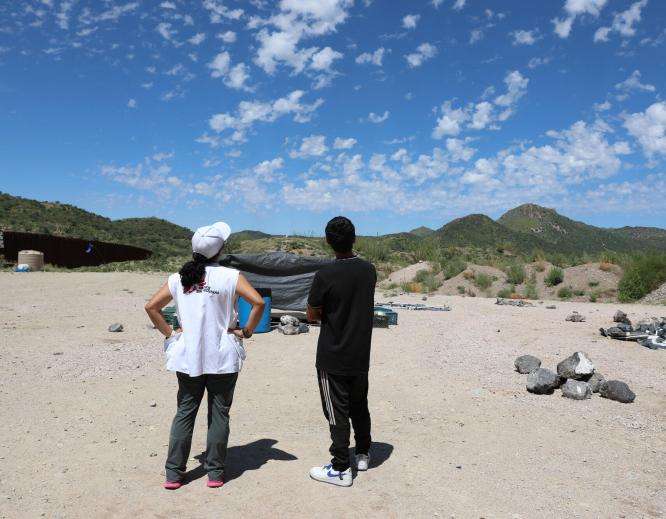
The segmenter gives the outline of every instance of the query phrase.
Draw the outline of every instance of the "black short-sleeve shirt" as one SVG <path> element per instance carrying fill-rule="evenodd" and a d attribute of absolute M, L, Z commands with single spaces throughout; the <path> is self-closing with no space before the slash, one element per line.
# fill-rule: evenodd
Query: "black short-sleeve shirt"
<path fill-rule="evenodd" d="M 369 369 L 369 363 L 373 323 L 374 291 L 377 278 L 374 265 L 358 257 L 339 259 L 333 263 L 322 268 L 315 274 L 307 303 L 314 308 L 321 308 L 322 314 L 321 328 L 318 342 L 316 367 L 332 374 L 351 375 L 367 373 Z"/>

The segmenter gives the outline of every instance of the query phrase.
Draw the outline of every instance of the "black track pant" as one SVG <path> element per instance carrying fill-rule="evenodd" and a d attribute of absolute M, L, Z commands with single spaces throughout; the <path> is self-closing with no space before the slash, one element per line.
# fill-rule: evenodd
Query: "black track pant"
<path fill-rule="evenodd" d="M 354 430 L 356 449 L 356 454 L 367 454 L 371 444 L 371 421 L 368 406 L 367 396 L 368 392 L 368 374 L 350 376 L 338 375 L 333 375 L 319 369 L 318 376 L 320 392 L 324 414 L 329 422 L 332 443 L 330 448 L 332 466 L 336 470 L 343 471 L 350 467 L 349 453 L 350 435 L 350 420 Z"/>

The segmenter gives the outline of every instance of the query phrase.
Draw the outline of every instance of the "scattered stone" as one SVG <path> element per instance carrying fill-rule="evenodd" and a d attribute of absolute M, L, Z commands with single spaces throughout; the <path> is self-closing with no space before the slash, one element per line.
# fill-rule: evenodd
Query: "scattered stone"
<path fill-rule="evenodd" d="M 611 380 L 609 381 L 605 381 L 600 385 L 599 392 L 600 396 L 623 403 L 630 403 L 634 401 L 636 396 L 626 383 L 616 380 Z"/>
<path fill-rule="evenodd" d="M 591 398 L 592 392 L 592 388 L 588 382 L 573 380 L 567 380 L 562 386 L 562 393 L 563 397 L 564 397 L 576 400 L 582 400 Z"/>
<path fill-rule="evenodd" d="M 151 452 L 149 456 L 152 457 L 156 457 L 157 455 L 157 453 L 155 452 Z"/>
<path fill-rule="evenodd" d="M 557 374 L 550 370 L 543 368 L 539 368 L 528 374 L 526 387 L 529 392 L 537 394 L 552 394 L 554 390 L 560 386 L 561 380 Z"/>
<path fill-rule="evenodd" d="M 284 325 L 288 325 L 297 326 L 300 324 L 300 320 L 296 317 L 288 314 L 280 317 L 280 324 Z"/>
<path fill-rule="evenodd" d="M 63 355 L 63 352 L 59 351 L 55 352 L 53 352 L 54 357 L 55 356 L 58 356 Z"/>
<path fill-rule="evenodd" d="M 427 296 L 423 296 L 422 299 L 422 301 L 427 301 L 428 297 L 427 299 Z"/>
<path fill-rule="evenodd" d="M 568 379 L 584 380 L 593 374 L 595 369 L 593 364 L 584 352 L 575 352 L 574 354 L 560 362 L 557 366 L 557 373 L 562 377 Z"/>
<path fill-rule="evenodd" d="M 554 305 L 549 305 L 545 306 L 546 309 L 550 309 L 552 310 L 556 309 L 556 306 Z"/>
<path fill-rule="evenodd" d="M 300 323 L 299 328 L 299 333 L 309 333 L 310 329 L 309 325 L 306 323 Z"/>
<path fill-rule="evenodd" d="M 541 360 L 531 355 L 523 355 L 515 358 L 514 364 L 516 371 L 522 374 L 528 374 L 537 369 L 541 367 Z"/>
<path fill-rule="evenodd" d="M 624 323 L 629 325 L 633 324 L 631 322 L 627 316 L 627 314 L 620 310 L 616 310 L 618 311 L 614 314 L 613 321 L 613 322 L 620 323 Z"/>
<path fill-rule="evenodd" d="M 512 299 L 496 298 L 495 305 L 504 305 L 522 307 L 531 307 L 535 306 L 532 303 L 519 299 L 516 300 Z"/>
<path fill-rule="evenodd" d="M 151 407 L 153 407 L 151 408 L 157 407 L 157 403 L 155 401 L 151 401 L 149 405 Z"/>
<path fill-rule="evenodd" d="M 602 374 L 597 371 L 595 371 L 592 375 L 587 381 L 591 388 L 593 393 L 598 393 L 601 385 L 605 380 Z"/>
<path fill-rule="evenodd" d="M 573 313 L 568 316 L 567 316 L 565 320 L 571 322 L 585 322 L 585 316 L 584 316 L 576 311 L 573 312 Z"/>
<path fill-rule="evenodd" d="M 109 332 L 122 332 L 124 328 L 122 324 L 120 323 L 114 323 L 109 326 L 108 329 Z"/>

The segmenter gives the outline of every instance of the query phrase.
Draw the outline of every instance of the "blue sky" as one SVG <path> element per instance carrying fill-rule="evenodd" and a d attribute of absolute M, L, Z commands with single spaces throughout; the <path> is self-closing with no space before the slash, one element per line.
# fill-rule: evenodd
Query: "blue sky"
<path fill-rule="evenodd" d="M 534 202 L 554 208 L 568 216 L 602 226 L 641 225 L 666 226 L 666 103 L 663 99 L 666 60 L 666 3 L 656 0 L 549 0 L 544 2 L 464 0 L 401 1 L 339 0 L 226 1 L 36 0 L 0 4 L 0 190 L 25 197 L 68 202 L 113 218 L 156 215 L 193 228 L 221 218 L 237 229 L 252 228 L 277 233 L 320 233 L 325 221 L 337 214 L 349 215 L 363 234 L 394 232 L 424 225 L 439 227 L 453 218 L 480 211 L 493 217 L 521 203 Z"/>

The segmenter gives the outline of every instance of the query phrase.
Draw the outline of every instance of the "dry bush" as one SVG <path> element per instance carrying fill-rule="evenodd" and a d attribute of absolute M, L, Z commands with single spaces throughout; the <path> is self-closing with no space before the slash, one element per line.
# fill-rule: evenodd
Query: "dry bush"
<path fill-rule="evenodd" d="M 605 272 L 610 272 L 613 270 L 614 266 L 613 264 L 607 262 L 603 262 L 599 264 L 599 269 Z"/>
<path fill-rule="evenodd" d="M 535 270 L 538 272 L 544 272 L 546 268 L 546 266 L 545 262 L 541 261 L 540 261 L 535 264 Z"/>
<path fill-rule="evenodd" d="M 463 278 L 467 280 L 473 280 L 475 277 L 475 272 L 472 270 L 465 270 L 463 273 Z"/>

